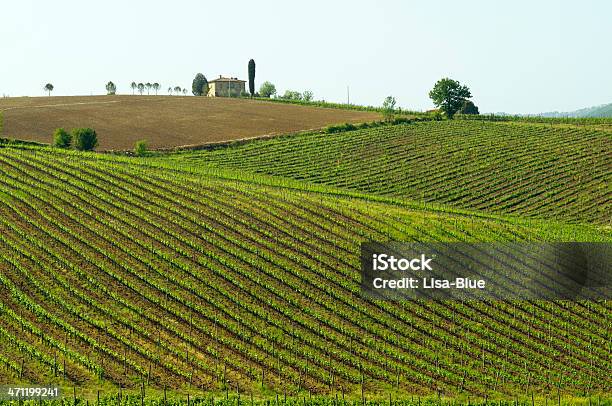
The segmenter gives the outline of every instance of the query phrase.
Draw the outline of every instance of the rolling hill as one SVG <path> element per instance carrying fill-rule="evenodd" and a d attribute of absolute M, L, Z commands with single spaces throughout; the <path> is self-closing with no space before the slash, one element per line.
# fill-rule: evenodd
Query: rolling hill
<path fill-rule="evenodd" d="M 92 127 L 98 132 L 99 150 L 133 150 L 136 140 L 147 140 L 151 148 L 168 148 L 186 145 L 195 145 L 251 137 L 280 134 L 323 127 L 332 124 L 348 122 L 364 122 L 378 119 L 380 114 L 372 112 L 302 106 L 242 99 L 170 96 L 81 96 L 73 97 L 0 98 L 0 109 L 4 116 L 4 128 L 1 137 L 48 143 L 52 143 L 52 133 L 57 128 Z"/>
<path fill-rule="evenodd" d="M 362 192 L 492 212 L 578 222 L 591 222 L 610 225 L 612 214 L 612 197 L 609 180 L 612 175 L 612 132 L 565 125 L 549 125 L 509 122 L 457 121 L 423 122 L 329 134 L 308 134 L 257 141 L 205 151 L 182 153 L 161 157 L 159 161 L 168 160 L 188 166 L 208 166 L 229 168 L 290 178 Z"/>
<path fill-rule="evenodd" d="M 457 400 L 535 398 L 545 403 L 554 397 L 573 404 L 581 395 L 610 397 L 610 301 L 425 301 L 388 302 L 369 298 L 360 293 L 360 243 L 371 241 L 567 241 L 612 242 L 610 131 L 566 124 L 455 120 L 392 125 L 331 134 L 319 132 L 213 145 L 207 150 L 152 154 L 143 158 L 114 154 L 84 153 L 37 146 L 0 144 L 0 384 L 52 382 L 94 399 L 96 389 L 112 399 L 120 388 L 164 394 L 214 394 L 234 404 L 241 394 L 255 393 L 257 399 L 322 394 L 321 403 L 337 405 L 339 392 L 349 400 L 403 398 L 405 406 L 422 404 L 414 395 Z M 198 402 L 210 405 L 207 395 Z"/>
<path fill-rule="evenodd" d="M 484 395 L 510 397 L 528 387 L 540 396 L 561 387 L 565 396 L 609 390 L 611 366 L 608 350 L 610 302 L 445 302 L 423 301 L 392 303 L 364 298 L 359 293 L 359 243 L 368 240 L 471 241 L 575 240 L 612 241 L 611 231 L 593 226 L 491 216 L 447 208 L 443 210 L 398 200 L 243 172 L 202 167 L 191 167 L 169 160 L 131 158 L 30 147 L 0 147 L 0 341 L 0 383 L 54 381 L 87 388 L 106 382 L 114 385 L 180 388 L 189 385 L 206 390 L 260 391 L 261 386 L 277 392 L 358 393 L 361 388 L 368 397 L 391 390 L 398 394 Z"/>

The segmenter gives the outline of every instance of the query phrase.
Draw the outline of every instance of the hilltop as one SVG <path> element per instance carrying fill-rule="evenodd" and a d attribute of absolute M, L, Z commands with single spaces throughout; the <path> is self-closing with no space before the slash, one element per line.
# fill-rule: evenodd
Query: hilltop
<path fill-rule="evenodd" d="M 92 127 L 98 132 L 99 150 L 110 150 L 133 149 L 137 140 L 146 139 L 151 148 L 166 148 L 285 133 L 319 128 L 334 124 L 349 122 L 354 123 L 371 121 L 381 118 L 379 113 L 362 111 L 304 106 L 244 99 L 171 96 L 75 96 L 69 97 L 0 98 L 0 108 L 4 116 L 4 127 L 1 137 L 51 143 L 53 131 L 57 128 Z"/>

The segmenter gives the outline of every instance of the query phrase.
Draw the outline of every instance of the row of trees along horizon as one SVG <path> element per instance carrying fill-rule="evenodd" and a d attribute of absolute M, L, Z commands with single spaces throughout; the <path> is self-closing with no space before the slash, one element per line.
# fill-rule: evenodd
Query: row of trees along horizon
<path fill-rule="evenodd" d="M 469 88 L 457 81 L 447 78 L 443 78 L 436 83 L 433 89 L 429 92 L 429 96 L 436 106 L 438 110 L 451 119 L 456 114 L 479 114 L 478 107 L 468 98 L 472 97 Z M 313 92 L 309 90 L 302 92 L 288 90 L 281 96 L 277 96 L 276 86 L 269 81 L 263 82 L 258 93 L 254 91 L 254 79 L 255 67 L 253 59 L 253 64 L 249 63 L 249 93 L 241 94 L 240 97 L 252 97 L 267 98 L 274 97 L 280 99 L 307 102 L 313 101 Z M 209 87 L 207 79 L 202 73 L 197 73 L 192 84 L 192 92 L 194 96 L 200 96 L 207 95 Z M 159 83 L 141 83 L 131 82 L 132 94 L 137 90 L 141 96 L 146 88 L 148 95 L 152 89 L 156 96 L 161 87 Z M 396 107 L 396 99 L 392 96 L 388 96 L 384 101 L 382 107 L 383 114 L 394 114 Z M 168 93 L 187 94 L 188 90 L 179 86 L 168 87 Z M 116 95 L 117 86 L 110 80 L 106 85 L 107 95 Z M 44 90 L 48 92 L 49 96 L 54 87 L 50 82 L 44 86 Z"/>
<path fill-rule="evenodd" d="M 255 62 L 252 58 L 248 63 L 249 92 L 240 93 L 240 97 L 260 97 L 269 98 L 277 95 L 277 91 L 275 85 L 268 81 L 262 83 L 258 92 L 255 91 Z M 201 73 L 197 73 L 192 83 L 192 94 L 195 96 L 207 96 L 209 87 L 207 78 Z M 137 92 L 141 95 L 146 91 L 149 96 L 153 90 L 157 96 L 162 86 L 157 82 L 137 83 L 133 81 L 130 85 L 133 95 Z M 292 90 L 288 90 L 281 96 L 277 96 L 277 98 L 290 100 L 303 101 L 308 102 L 313 100 L 313 91 L 307 90 L 301 92 Z M 187 95 L 189 89 L 178 86 L 171 86 L 167 88 L 168 94 Z M 105 87 L 107 95 L 115 95 L 117 91 L 117 85 L 110 80 Z M 43 88 L 50 96 L 54 88 L 54 84 L 48 83 Z"/>
<path fill-rule="evenodd" d="M 456 113 L 465 114 L 479 114 L 478 108 L 473 102 L 469 100 L 472 96 L 468 87 L 455 80 L 448 78 L 443 78 L 436 82 L 429 95 L 438 110 L 429 111 L 442 113 L 451 120 Z M 241 93 L 239 97 L 275 98 L 285 100 L 307 103 L 313 101 L 314 96 L 312 91 L 306 90 L 302 93 L 288 89 L 282 96 L 278 96 L 275 85 L 267 80 L 260 87 L 259 92 L 255 92 L 255 77 L 256 67 L 254 59 L 250 59 L 248 63 L 248 81 L 249 91 Z M 203 73 L 197 73 L 192 82 L 192 95 L 197 96 L 207 96 L 209 91 L 209 82 Z M 141 96 L 146 89 L 148 96 L 153 89 L 156 96 L 161 87 L 160 83 L 140 83 L 132 82 L 130 86 L 134 95 L 136 90 Z M 382 107 L 383 114 L 387 120 L 396 112 L 396 99 L 392 96 L 388 96 L 384 101 Z M 179 86 L 167 88 L 169 95 L 173 93 L 187 95 L 188 90 Z M 105 87 L 108 95 L 115 95 L 118 87 L 110 80 Z M 54 88 L 51 83 L 47 83 L 43 88 L 50 95 Z M 232 96 L 228 90 L 228 96 Z M 323 100 L 317 103 L 324 103 Z"/>
<path fill-rule="evenodd" d="M 136 90 L 142 95 L 146 89 L 148 95 L 153 90 L 156 96 L 161 88 L 161 85 L 158 83 L 149 83 L 151 82 L 144 83 L 140 83 L 132 82 L 130 86 L 134 95 Z M 168 93 L 171 94 L 173 93 L 186 95 L 188 92 L 188 88 L 183 88 L 179 86 L 173 87 L 168 87 Z M 107 92 L 107 95 L 116 95 L 117 87 L 115 83 L 110 81 L 106 84 L 105 88 Z M 48 82 L 43 88 L 48 93 L 49 97 L 54 89 L 54 85 Z"/>

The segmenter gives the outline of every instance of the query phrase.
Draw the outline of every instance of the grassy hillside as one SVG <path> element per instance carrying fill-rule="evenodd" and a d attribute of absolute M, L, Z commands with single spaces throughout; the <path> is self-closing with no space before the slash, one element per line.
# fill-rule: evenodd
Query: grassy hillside
<path fill-rule="evenodd" d="M 98 131 L 99 150 L 120 149 L 133 149 L 135 142 L 142 139 L 147 140 L 152 148 L 164 148 L 213 142 L 265 135 L 279 134 L 324 127 L 328 125 L 347 122 L 365 122 L 381 118 L 379 113 L 273 103 L 240 99 L 170 96 L 80 96 L 76 97 L 56 97 L 10 98 L 0 99 L 0 110 L 4 110 L 4 129 L 0 137 L 20 139 L 48 143 L 52 142 L 52 133 L 56 128 L 91 127 Z"/>
<path fill-rule="evenodd" d="M 312 134 L 264 140 L 208 151 L 172 155 L 168 158 L 190 166 L 217 166 L 298 179 L 374 194 L 401 197 L 418 201 L 433 202 L 489 212 L 522 215 L 579 222 L 611 223 L 612 203 L 609 180 L 612 173 L 612 135 L 609 131 L 586 129 L 564 125 L 557 126 L 507 122 L 445 121 L 417 123 L 333 134 Z"/>
<path fill-rule="evenodd" d="M 153 167 L 139 159 L 64 152 L 32 147 L 0 147 L 0 382 L 60 382 L 90 386 L 107 383 L 126 386 L 183 387 L 189 384 L 211 390 L 238 386 L 242 392 L 266 388 L 293 393 L 298 391 L 358 393 L 361 387 L 370 395 L 399 386 L 398 393 L 495 394 L 513 397 L 517 393 L 553 393 L 559 385 L 564 395 L 603 391 L 610 388 L 609 328 L 610 302 L 377 302 L 359 295 L 359 242 L 371 240 L 480 241 L 553 240 L 612 241 L 611 232 L 589 226 L 501 218 L 427 209 L 366 195 L 360 197 L 344 195 L 331 188 L 315 188 L 236 172 Z"/>

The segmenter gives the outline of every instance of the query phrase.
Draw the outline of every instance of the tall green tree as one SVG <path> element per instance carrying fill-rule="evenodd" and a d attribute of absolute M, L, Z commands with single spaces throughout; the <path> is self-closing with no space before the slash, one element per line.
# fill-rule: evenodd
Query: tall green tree
<path fill-rule="evenodd" d="M 208 82 L 205 76 L 201 73 L 197 73 L 192 83 L 192 91 L 193 95 L 198 96 L 202 96 L 202 95 L 206 96 L 208 92 Z"/>
<path fill-rule="evenodd" d="M 158 93 L 159 88 L 160 90 L 160 84 L 156 82 L 155 84 L 154 82 L 152 86 L 155 91 L 156 96 Z"/>
<path fill-rule="evenodd" d="M 462 106 L 467 99 L 472 97 L 471 93 L 468 87 L 460 84 L 460 82 L 448 78 L 444 78 L 436 82 L 433 89 L 429 92 L 429 96 L 437 107 L 444 112 L 448 119 L 452 119 L 454 115 Z"/>
<path fill-rule="evenodd" d="M 137 89 L 137 84 L 134 82 L 132 82 L 130 86 L 133 92 L 133 96 L 134 94 L 135 89 Z"/>
<path fill-rule="evenodd" d="M 148 81 L 145 85 L 145 86 L 147 89 L 147 93 L 149 96 L 150 92 L 151 87 L 152 89 L 152 84 L 149 82 Z"/>
<path fill-rule="evenodd" d="M 251 97 L 253 97 L 255 93 L 255 70 L 256 68 L 254 59 L 250 59 L 248 63 L 248 73 L 249 87 L 249 91 L 251 95 Z"/>
<path fill-rule="evenodd" d="M 140 94 L 142 95 L 144 91 L 145 87 L 146 86 L 142 83 L 138 83 L 137 87 Z"/>
<path fill-rule="evenodd" d="M 48 83 L 44 86 L 44 90 L 47 91 L 49 96 L 50 96 L 51 91 L 53 91 L 54 87 L 51 83 Z"/>

